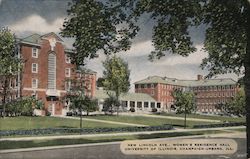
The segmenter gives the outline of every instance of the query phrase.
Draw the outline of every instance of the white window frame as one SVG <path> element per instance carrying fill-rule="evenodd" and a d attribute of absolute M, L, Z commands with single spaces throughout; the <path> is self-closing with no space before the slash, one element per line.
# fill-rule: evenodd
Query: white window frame
<path fill-rule="evenodd" d="M 71 69 L 69 68 L 65 68 L 65 77 L 70 77 L 71 75 Z M 67 71 L 68 69 L 68 73 L 67 75 Z"/>
<path fill-rule="evenodd" d="M 70 62 L 71 64 L 71 59 L 66 53 L 65 56 L 65 62 L 69 64 Z"/>
<path fill-rule="evenodd" d="M 38 49 L 34 47 L 32 49 L 32 57 L 34 58 L 38 58 Z M 35 50 L 37 51 L 34 51 Z"/>
<path fill-rule="evenodd" d="M 32 68 L 30 69 L 32 69 L 32 73 L 38 73 L 38 64 L 36 63 L 32 63 Z M 33 69 L 34 68 L 35 68 L 35 72 Z M 34 66 L 35 66 L 36 67 L 34 67 Z"/>
<path fill-rule="evenodd" d="M 31 83 L 32 81 L 32 88 L 38 88 L 38 79 L 34 78 L 33 77 Z M 35 79 L 35 85 L 34 85 L 33 81 L 34 82 Z"/>

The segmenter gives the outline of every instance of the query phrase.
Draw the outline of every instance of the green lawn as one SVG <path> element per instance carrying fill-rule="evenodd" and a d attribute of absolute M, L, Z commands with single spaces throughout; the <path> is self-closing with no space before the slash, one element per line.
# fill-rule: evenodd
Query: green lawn
<path fill-rule="evenodd" d="M 30 129 L 47 128 L 79 128 L 79 125 L 80 121 L 78 120 L 61 118 L 53 117 L 27 117 L 22 116 L 18 117 L 12 117 L 0 118 L 0 130 L 26 130 Z M 124 125 L 102 123 L 98 122 L 88 121 L 83 121 L 83 127 L 85 128 L 104 127 L 124 127 Z"/>
<path fill-rule="evenodd" d="M 187 117 L 193 118 L 208 119 L 215 120 L 219 120 L 223 122 L 225 121 L 232 122 L 245 122 L 246 120 L 246 118 L 244 117 L 235 117 L 219 116 L 204 115 L 196 114 L 188 114 Z M 184 114 L 179 114 L 167 113 L 163 113 L 159 115 L 169 116 L 184 117 Z"/>
<path fill-rule="evenodd" d="M 170 124 L 174 126 L 181 126 L 181 128 L 184 124 L 184 121 L 182 120 L 169 119 L 159 118 L 148 117 L 140 116 L 120 116 L 122 115 L 116 116 L 117 115 L 109 116 L 111 115 L 107 116 L 102 115 L 98 116 L 91 116 L 87 117 L 87 118 L 103 120 L 113 121 L 129 123 L 135 124 L 139 124 L 153 126 L 161 125 L 166 124 Z M 195 121 L 187 121 L 187 125 L 188 127 L 192 127 L 193 125 L 202 124 L 211 124 L 211 122 Z"/>
<path fill-rule="evenodd" d="M 206 130 L 208 131 L 183 132 L 167 133 L 146 134 L 140 135 L 128 135 L 118 136 L 98 137 L 88 137 L 69 139 L 54 139 L 38 140 L 18 141 L 1 141 L 0 148 L 1 149 L 15 149 L 20 148 L 39 147 L 47 146 L 66 145 L 82 144 L 93 143 L 109 142 L 118 141 L 130 140 L 141 139 L 146 139 L 161 138 L 174 137 L 181 136 L 200 135 L 207 134 L 226 133 L 222 131 Z"/>

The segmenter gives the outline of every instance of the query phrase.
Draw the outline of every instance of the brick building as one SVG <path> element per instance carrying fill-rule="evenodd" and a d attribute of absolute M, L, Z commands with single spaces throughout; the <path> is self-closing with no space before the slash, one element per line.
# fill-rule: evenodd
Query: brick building
<path fill-rule="evenodd" d="M 70 61 L 69 54 L 75 53 L 71 50 L 66 48 L 63 40 L 59 36 L 54 33 L 49 33 L 44 35 L 34 34 L 27 37 L 19 40 L 19 47 L 18 51 L 19 57 L 23 59 L 24 63 L 22 72 L 18 76 L 17 80 L 19 84 L 16 84 L 17 90 L 19 90 L 16 96 L 18 97 L 25 96 L 34 96 L 38 99 L 42 100 L 45 106 L 45 111 L 51 113 L 51 115 L 63 115 L 69 110 L 67 102 L 63 103 L 62 100 L 63 97 L 70 88 L 71 84 L 69 79 L 77 79 L 81 76 L 81 79 L 85 80 L 86 91 L 86 95 L 92 97 L 95 95 L 96 81 L 96 72 L 86 69 L 85 74 L 80 74 L 76 71 L 75 66 Z"/>
<path fill-rule="evenodd" d="M 197 112 L 201 112 L 216 113 L 221 110 L 217 110 L 215 106 L 220 103 L 224 103 L 232 99 L 235 95 L 239 88 L 237 84 L 234 80 L 230 79 L 203 79 L 202 75 L 197 75 L 197 80 L 181 80 L 174 78 L 163 77 L 155 76 L 149 77 L 140 81 L 135 82 L 135 93 L 146 93 L 153 97 L 157 101 L 162 103 L 160 110 L 165 111 L 170 111 L 171 106 L 174 102 L 174 99 L 171 94 L 172 94 L 173 90 L 177 89 L 181 89 L 185 91 L 192 91 L 195 95 L 195 102 L 197 106 Z"/>

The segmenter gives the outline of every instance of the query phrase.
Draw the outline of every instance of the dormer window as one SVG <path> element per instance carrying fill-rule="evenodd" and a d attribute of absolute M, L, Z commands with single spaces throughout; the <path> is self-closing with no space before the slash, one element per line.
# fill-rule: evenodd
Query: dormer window
<path fill-rule="evenodd" d="M 36 48 L 32 48 L 32 57 L 34 58 L 38 58 L 38 49 Z"/>

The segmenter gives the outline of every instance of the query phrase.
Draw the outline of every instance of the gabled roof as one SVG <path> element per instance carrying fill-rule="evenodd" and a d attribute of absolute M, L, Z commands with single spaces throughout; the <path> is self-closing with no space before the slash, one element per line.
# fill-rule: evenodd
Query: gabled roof
<path fill-rule="evenodd" d="M 143 101 L 156 102 L 156 100 L 149 95 L 144 93 L 132 93 L 128 92 L 130 93 L 122 93 L 120 96 L 120 100 L 127 101 Z M 104 99 L 109 98 L 109 97 L 108 93 L 112 95 L 114 95 L 114 92 L 109 90 L 99 90 L 97 89 L 94 97 L 98 99 Z"/>
<path fill-rule="evenodd" d="M 51 32 L 46 34 L 45 34 L 41 36 L 41 38 L 45 38 L 50 37 L 52 36 L 58 40 L 58 41 L 63 42 L 63 41 L 58 35 L 53 32 Z"/>
<path fill-rule="evenodd" d="M 29 36 L 22 39 L 21 40 L 22 42 L 26 42 L 35 44 L 39 44 L 39 43 L 41 39 L 41 35 L 37 34 L 33 34 Z"/>
<path fill-rule="evenodd" d="M 233 85 L 237 83 L 237 82 L 229 78 L 221 79 L 211 79 L 193 80 L 181 80 L 174 78 L 163 77 L 157 76 L 149 76 L 148 78 L 135 82 L 135 84 L 146 84 L 157 83 L 166 84 L 182 86 L 188 86 L 192 87 L 199 86 L 208 86 L 225 85 Z"/>

